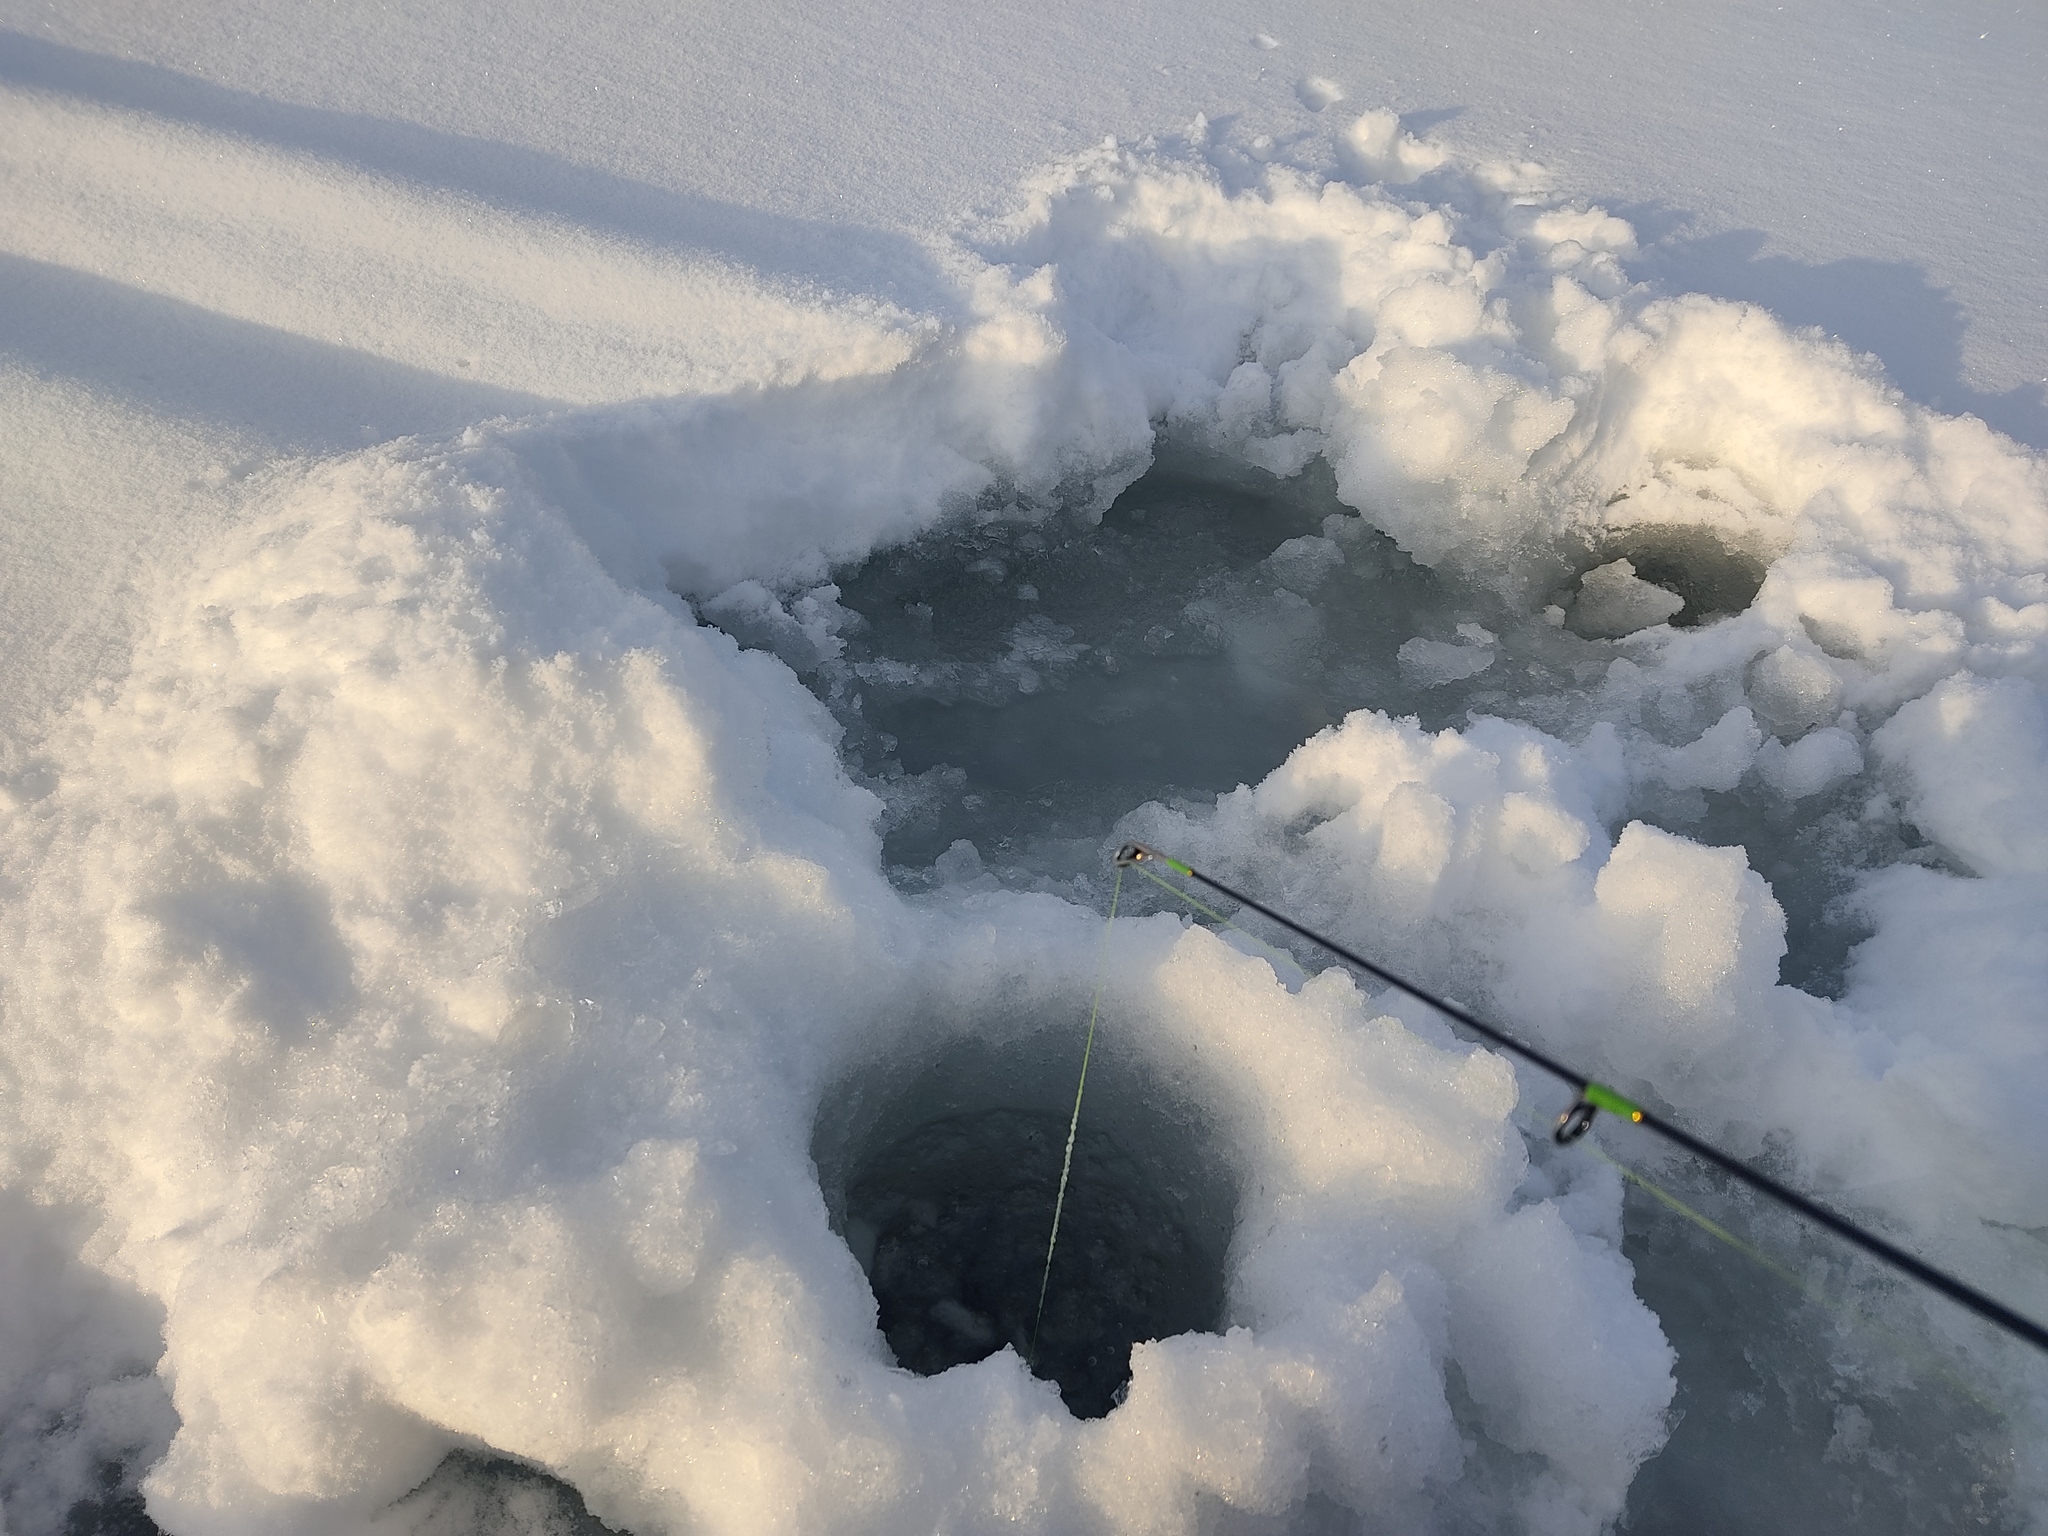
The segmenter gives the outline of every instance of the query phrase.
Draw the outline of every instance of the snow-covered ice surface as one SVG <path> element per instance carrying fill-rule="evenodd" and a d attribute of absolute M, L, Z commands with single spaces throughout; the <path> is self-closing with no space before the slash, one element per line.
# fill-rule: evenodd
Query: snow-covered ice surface
<path fill-rule="evenodd" d="M 7 674 L 0 756 L 0 1503 L 8 1530 L 279 1531 L 1425 1530 L 2048 1527 L 2048 1369 L 2014 1345 L 1613 1126 L 1595 1137 L 1805 1279 L 1807 1296 L 1541 1133 L 1562 1094 L 1300 952 L 1186 923 L 1160 892 L 1127 882 L 1108 931 L 1108 849 L 1141 836 L 1492 1013 L 2033 1314 L 2047 1317 L 2048 493 L 2037 260 L 2040 21 L 2006 6 L 1910 15 L 1496 11 L 1185 13 L 709 13 L 676 30 L 634 15 L 287 13 L 227 5 L 153 16 L 13 7 L 0 43 Z M 1102 1021 L 1040 1369 L 1026 1369 L 1044 1201 L 1098 975 Z"/>

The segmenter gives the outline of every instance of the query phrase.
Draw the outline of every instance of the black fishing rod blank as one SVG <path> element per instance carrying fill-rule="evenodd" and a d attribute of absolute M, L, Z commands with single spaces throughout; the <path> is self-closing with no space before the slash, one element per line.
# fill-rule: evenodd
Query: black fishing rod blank
<path fill-rule="evenodd" d="M 1134 842 L 1122 845 L 1114 859 L 1120 869 L 1155 861 L 1260 914 L 1371 977 L 1411 995 L 1496 1046 L 1527 1061 L 1576 1089 L 1578 1100 L 1558 1118 L 1553 1139 L 1565 1146 L 1585 1135 L 1602 1108 L 1653 1131 L 2014 1336 L 2048 1353 L 2048 1329 L 1745 1163 L 1461 1007 L 1367 959 L 1254 898 L 1152 848 Z"/>

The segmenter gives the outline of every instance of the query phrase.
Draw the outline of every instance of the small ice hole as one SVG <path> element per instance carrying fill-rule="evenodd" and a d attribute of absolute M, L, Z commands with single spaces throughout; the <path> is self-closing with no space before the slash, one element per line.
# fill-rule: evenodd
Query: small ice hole
<path fill-rule="evenodd" d="M 1628 559 L 1638 579 L 1676 594 L 1686 605 L 1668 621 L 1675 628 L 1690 628 L 1745 611 L 1755 599 L 1765 577 L 1768 562 L 1751 553 L 1730 546 L 1714 531 L 1702 528 L 1660 527 L 1634 530 L 1611 541 L 1599 555 L 1603 562 Z"/>
<path fill-rule="evenodd" d="M 1226 1300 L 1225 1260 L 1234 1221 L 1236 1189 L 1195 1118 L 1171 1110 L 1149 1075 L 1097 1059 L 1083 1108 L 1035 1352 L 1033 1334 L 1069 1118 L 1050 1101 L 1062 1057 L 1069 1077 L 1079 1066 L 1079 1042 L 1059 1035 L 1060 1048 L 1032 1047 L 989 1054 L 966 1046 L 904 1089 L 848 1089 L 849 1100 L 886 1101 L 853 1133 L 827 1109 L 815 1148 L 834 1221 L 868 1278 L 877 1302 L 879 1326 L 898 1365 L 929 1376 L 1012 1348 L 1057 1389 L 1076 1418 L 1104 1417 L 1122 1400 L 1134 1343 L 1221 1327 Z"/>

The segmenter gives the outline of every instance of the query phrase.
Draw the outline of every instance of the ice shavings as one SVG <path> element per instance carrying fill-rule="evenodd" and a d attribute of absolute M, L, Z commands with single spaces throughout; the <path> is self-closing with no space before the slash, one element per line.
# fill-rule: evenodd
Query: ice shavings
<path fill-rule="evenodd" d="M 1863 771 L 1864 756 L 1853 732 L 1832 726 L 1813 731 L 1788 746 L 1775 736 L 1763 742 L 1754 759 L 1758 774 L 1770 788 L 1791 801 L 1805 800 Z"/>
<path fill-rule="evenodd" d="M 1417 636 L 1403 642 L 1396 656 L 1403 678 L 1418 686 L 1430 687 L 1474 677 L 1488 669 L 1496 658 L 1496 652 L 1486 644 L 1440 642 Z"/>
<path fill-rule="evenodd" d="M 1739 849 L 1715 849 L 1632 822 L 1609 844 L 1598 811 L 1623 763 L 1492 720 L 1438 735 L 1362 713 L 1306 744 L 1263 785 L 1221 798 L 1212 817 L 1149 807 L 1125 820 L 1125 830 L 1261 893 L 1388 963 L 1536 1031 L 1543 1042 L 1638 1092 L 1672 1104 L 1684 1121 L 1756 1153 L 1759 1126 L 1796 1127 L 1795 1157 L 1810 1186 L 1887 1191 L 1883 1207 L 1922 1252 L 1939 1252 L 2035 1313 L 2045 1302 L 2034 1257 L 1971 1215 L 2027 1208 L 1997 1220 L 2035 1225 L 2038 1178 L 2012 1179 L 2016 1162 L 2043 1167 L 2040 1137 L 2013 1133 L 2021 1081 L 2038 1082 L 2044 1054 L 2012 978 L 2037 966 L 2036 878 L 1969 894 L 1951 877 L 1905 867 L 1870 883 L 1865 901 L 1877 931 L 1856 953 L 1844 1002 L 1830 1007 L 1776 983 L 1784 918 Z M 1945 951 L 1987 967 L 1967 1016 L 1938 1025 L 1886 989 L 1908 952 L 1946 976 Z M 1764 768 L 1786 795 L 1818 792 L 1790 776 L 1852 769 L 1854 743 L 1832 727 L 1797 742 Z M 1965 938 L 1952 918 L 1930 939 L 1907 914 L 1966 901 L 1981 928 Z M 2025 1368 L 1986 1345 L 1982 1369 Z M 2014 1412 L 2025 1422 L 2025 1390 L 2006 1377 Z"/>
<path fill-rule="evenodd" d="M 1567 622 L 1575 631 L 1589 638 L 1617 638 L 1669 620 L 1686 606 L 1681 596 L 1639 578 L 1631 561 L 1619 559 L 1588 572 L 1581 580 L 1578 598 L 1568 611 Z"/>
<path fill-rule="evenodd" d="M 101 1212 L 106 1266 L 163 1302 L 179 1433 L 145 1484 L 156 1519 L 191 1531 L 366 1517 L 421 1481 L 453 1445 L 477 1442 L 556 1470 L 609 1520 L 756 1531 L 894 1519 L 991 1525 L 1015 1510 L 1069 1509 L 1112 1529 L 1191 1520 L 1199 1492 L 1269 1512 L 1334 1489 L 1359 1508 L 1422 1510 L 1463 1458 L 1440 1366 L 1466 1309 L 1500 1304 L 1480 1275 L 1522 1169 L 1511 1080 L 1497 1061 L 1421 1042 L 1333 977 L 1293 996 L 1264 965 L 1164 919 L 1129 929 L 1115 954 L 1121 1052 L 1151 1057 L 1203 1104 L 1245 1180 L 1226 1337 L 1141 1346 L 1122 1419 L 1081 1428 L 1009 1353 L 912 1389 L 880 1350 L 864 1281 L 831 1232 L 805 1150 L 813 1108 L 855 1064 L 917 1063 L 951 1036 L 1070 1030 L 1100 923 L 1065 903 L 1000 895 L 914 913 L 878 878 L 872 800 L 838 770 L 829 719 L 782 665 L 613 582 L 546 506 L 491 486 L 500 450 L 489 442 L 445 455 L 372 454 L 320 471 L 249 529 L 156 628 L 122 692 L 72 725 L 58 785 L 11 828 L 38 856 L 7 930 L 10 1008 L 29 1021 L 10 1044 L 46 1186 Z M 1649 1317 L 1631 1302 L 1625 1380 L 1554 1472 L 1594 1524 L 1610 1516 L 1671 1392 L 1667 1355 Z M 1491 1386 L 1478 1425 L 1543 1456 L 1539 1360 Z M 1552 1285 L 1606 1286 L 1611 1241 L 1560 1234 Z M 1613 1328 L 1610 1300 L 1570 1310 L 1581 1350 Z M 1204 1452 L 1225 1430 L 1248 1462 L 1222 1473 Z M 1490 1350 L 1539 1328 L 1472 1322 Z"/>
<path fill-rule="evenodd" d="M 184 1432 L 150 1484 L 161 1519 L 203 1523 L 205 1509 L 288 1511 L 314 1499 L 394 1497 L 426 1472 L 447 1442 L 423 1426 L 477 1404 L 477 1432 L 505 1449 L 550 1455 L 590 1370 L 591 1321 L 535 1327 L 529 1355 L 478 1356 L 475 1376 L 433 1369 L 418 1403 L 385 1388 L 481 1319 L 592 1303 L 606 1258 L 584 1240 L 587 1220 L 610 1221 L 622 1280 L 650 1272 L 673 1291 L 690 1215 L 648 1234 L 638 1200 L 606 1203 L 613 1178 L 688 1140 L 661 1123 L 670 1104 L 759 1102 L 716 1093 L 717 1067 L 660 1070 L 664 1038 L 718 1034 L 744 1002 L 712 957 L 745 937 L 763 900 L 810 916 L 820 960 L 852 938 L 841 881 L 873 881 L 868 798 L 840 777 L 816 706 L 771 662 L 614 587 L 558 520 L 509 517 L 467 477 L 378 455 L 315 477 L 160 624 L 119 708 L 79 726 L 81 758 L 20 829 L 58 853 L 15 916 L 8 947 L 44 979 L 22 978 L 10 1006 L 91 996 L 92 1018 L 22 1042 L 10 1059 L 33 1080 L 37 1136 L 60 1148 L 44 1186 L 100 1202 L 116 1271 L 173 1303 L 165 1323 Z M 689 1007 L 618 1008 L 603 958 L 668 928 L 658 971 Z M 83 929 L 51 924 L 57 909 L 77 900 L 99 905 L 104 919 Z M 794 843 L 759 843 L 758 813 L 780 805 Z M 734 879 L 710 926 L 681 914 Z M 578 1191 L 560 1210 L 535 1191 L 550 1184 Z M 125 1099 L 134 1106 L 118 1124 L 91 1108 Z M 477 1291 L 450 1284 L 469 1254 Z M 694 1126 L 713 1145 L 746 1131 Z M 594 1079 L 562 1065 L 606 1061 Z"/>
<path fill-rule="evenodd" d="M 1964 672 L 1948 678 L 1928 694 L 1901 707 L 1871 742 L 1883 760 L 1904 770 L 1910 812 L 1921 827 L 1980 875 L 2048 874 L 2048 720 L 2038 688 L 2016 677 L 1984 681 Z"/>
<path fill-rule="evenodd" d="M 130 1484 L 162 1454 L 178 1424 L 154 1367 L 162 1350 L 160 1307 L 80 1260 L 83 1212 L 37 1207 L 18 1191 L 0 1198 L 6 1242 L 0 1245 L 0 1488 L 5 1488 L 10 1530 L 63 1530 L 83 1491 Z"/>

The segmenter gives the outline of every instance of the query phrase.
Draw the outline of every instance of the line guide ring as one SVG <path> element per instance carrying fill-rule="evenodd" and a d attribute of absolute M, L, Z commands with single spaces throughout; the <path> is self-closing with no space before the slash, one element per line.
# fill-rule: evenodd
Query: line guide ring
<path fill-rule="evenodd" d="M 1599 1110 L 1603 1109 L 1639 1124 L 1645 1119 L 1643 1110 L 1620 1093 L 1597 1082 L 1588 1081 L 1581 1083 L 1578 1099 L 1558 1117 L 1553 1134 L 1558 1145 L 1569 1145 L 1583 1137 L 1591 1127 Z M 1160 862 L 1185 877 L 1202 879 L 1188 865 L 1134 841 L 1121 844 L 1112 861 L 1119 870 L 1134 867 L 1148 860 Z"/>

